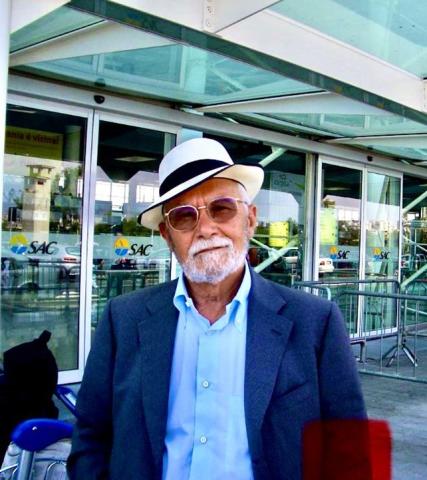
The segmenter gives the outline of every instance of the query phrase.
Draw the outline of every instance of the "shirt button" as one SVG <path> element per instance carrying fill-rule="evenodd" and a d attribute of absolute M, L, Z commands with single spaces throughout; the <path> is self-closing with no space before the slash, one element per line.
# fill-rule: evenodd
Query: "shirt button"
<path fill-rule="evenodd" d="M 207 380 L 203 380 L 205 381 L 202 381 L 202 387 L 204 388 L 208 388 L 210 384 Z"/>
<path fill-rule="evenodd" d="M 202 435 L 200 438 L 200 443 L 202 444 L 206 444 L 207 440 L 206 436 Z"/>

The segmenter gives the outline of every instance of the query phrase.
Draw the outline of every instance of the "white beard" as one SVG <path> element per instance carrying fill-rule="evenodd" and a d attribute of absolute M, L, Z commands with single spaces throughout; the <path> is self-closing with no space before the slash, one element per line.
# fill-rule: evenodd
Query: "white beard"
<path fill-rule="evenodd" d="M 225 237 L 213 237 L 208 240 L 199 240 L 193 243 L 190 247 L 186 261 L 180 261 L 181 266 L 185 275 L 191 282 L 217 284 L 236 271 L 244 265 L 249 242 L 247 238 L 241 251 L 237 250 L 234 246 L 232 241 Z M 226 247 L 206 252 L 202 252 L 203 250 L 217 247 Z"/>

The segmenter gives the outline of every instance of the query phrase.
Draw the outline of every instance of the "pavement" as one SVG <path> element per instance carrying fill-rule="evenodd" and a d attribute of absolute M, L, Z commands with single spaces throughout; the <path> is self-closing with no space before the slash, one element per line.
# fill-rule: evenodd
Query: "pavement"
<path fill-rule="evenodd" d="M 427 480 L 427 384 L 365 374 L 361 374 L 362 385 L 369 417 L 375 419 L 382 419 L 388 421 L 392 434 L 392 462 L 393 480 Z"/>

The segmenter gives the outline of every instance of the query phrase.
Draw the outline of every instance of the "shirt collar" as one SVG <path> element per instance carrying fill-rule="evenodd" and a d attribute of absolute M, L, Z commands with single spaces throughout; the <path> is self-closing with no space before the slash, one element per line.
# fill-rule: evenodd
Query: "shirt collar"
<path fill-rule="evenodd" d="M 226 307 L 226 314 L 229 315 L 231 307 L 237 304 L 235 308 L 244 305 L 247 301 L 251 287 L 251 277 L 249 268 L 247 263 L 245 260 L 245 265 L 244 276 L 240 286 L 235 296 Z M 181 272 L 179 276 L 173 300 L 174 306 L 181 312 L 185 312 L 185 307 L 190 308 L 194 305 L 192 300 L 188 293 L 188 291 L 185 284 L 183 272 Z M 237 329 L 242 331 L 242 325 L 235 324 Z"/>

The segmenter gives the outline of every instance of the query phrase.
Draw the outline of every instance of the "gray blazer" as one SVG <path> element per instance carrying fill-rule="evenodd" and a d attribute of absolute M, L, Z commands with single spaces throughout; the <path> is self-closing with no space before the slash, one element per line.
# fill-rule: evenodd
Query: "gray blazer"
<path fill-rule="evenodd" d="M 252 286 L 249 299 L 245 378 L 245 414 L 249 446 L 255 480 L 299 480 L 301 476 L 301 434 L 305 423 L 318 419 L 343 418 L 364 418 L 366 414 L 355 364 L 341 315 L 335 304 L 311 295 L 271 283 L 252 271 Z M 160 480 L 166 428 L 168 395 L 174 342 L 178 313 L 172 302 L 176 286 L 176 281 L 113 298 L 108 304 L 98 327 L 86 367 L 77 403 L 78 417 L 68 469 L 71 480 L 119 479 L 146 480 Z"/>

